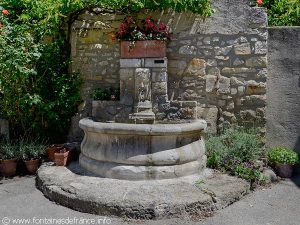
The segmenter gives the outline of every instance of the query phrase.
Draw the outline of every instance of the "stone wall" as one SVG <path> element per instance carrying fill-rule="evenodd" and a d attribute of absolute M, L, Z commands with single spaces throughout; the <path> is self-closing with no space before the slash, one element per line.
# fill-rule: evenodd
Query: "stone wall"
<path fill-rule="evenodd" d="M 300 27 L 282 27 L 278 28 L 270 28 L 269 30 L 268 49 L 268 68 L 269 74 L 268 78 L 267 105 L 268 105 L 266 113 L 267 121 L 267 147 L 283 146 L 294 149 L 300 153 Z"/>
<path fill-rule="evenodd" d="M 266 13 L 264 8 L 250 7 L 248 0 L 231 1 L 225 0 L 214 0 L 215 15 L 205 21 L 191 13 L 175 13 L 171 11 L 157 12 L 144 11 L 133 16 L 139 20 L 145 19 L 146 15 L 151 15 L 155 18 L 168 24 L 173 33 L 173 40 L 168 43 L 167 53 L 168 61 L 168 98 L 172 101 L 196 101 L 198 106 L 197 117 L 207 119 L 211 131 L 215 132 L 226 124 L 239 122 L 264 125 L 265 121 L 266 79 L 267 72 L 266 65 L 267 42 Z M 80 72 L 84 80 L 84 86 L 82 90 L 82 94 L 84 101 L 77 116 L 74 120 L 70 135 L 73 139 L 80 138 L 80 132 L 77 125 L 80 118 L 92 115 L 92 101 L 91 96 L 92 90 L 98 87 L 119 87 L 120 83 L 119 66 L 119 43 L 113 40 L 112 36 L 125 16 L 117 13 L 105 13 L 97 9 L 90 11 L 83 12 L 72 25 L 71 41 L 73 62 L 72 71 Z"/>

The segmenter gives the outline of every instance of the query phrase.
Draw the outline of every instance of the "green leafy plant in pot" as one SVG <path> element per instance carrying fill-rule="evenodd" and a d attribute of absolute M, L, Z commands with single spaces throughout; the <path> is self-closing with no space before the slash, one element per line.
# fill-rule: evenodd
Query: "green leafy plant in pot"
<path fill-rule="evenodd" d="M 18 149 L 18 147 L 13 143 L 7 140 L 0 142 L 0 150 L 1 168 L 3 176 L 7 177 L 11 177 L 15 175 L 16 175 L 17 162 L 17 158 L 19 154 Z"/>
<path fill-rule="evenodd" d="M 275 147 L 268 152 L 268 158 L 275 168 L 279 176 L 283 178 L 288 178 L 292 176 L 293 170 L 293 166 L 299 162 L 299 155 L 291 149 L 282 147 Z"/>
<path fill-rule="evenodd" d="M 41 158 L 46 152 L 46 149 L 44 145 L 40 143 L 35 142 L 29 143 L 25 143 L 21 142 L 20 145 L 20 155 L 24 162 L 27 169 L 30 174 L 35 174 L 39 167 L 40 166 Z"/>

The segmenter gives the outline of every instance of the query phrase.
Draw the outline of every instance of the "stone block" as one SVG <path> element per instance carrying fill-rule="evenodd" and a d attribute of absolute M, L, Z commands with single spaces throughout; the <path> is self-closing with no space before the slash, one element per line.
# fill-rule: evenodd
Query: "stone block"
<path fill-rule="evenodd" d="M 135 69 L 133 68 L 121 68 L 120 71 L 120 80 L 124 80 L 133 79 L 135 73 Z"/>
<path fill-rule="evenodd" d="M 224 47 L 215 47 L 214 52 L 215 50 L 215 55 L 221 55 L 225 56 L 229 54 L 232 49 L 232 46 L 228 46 Z"/>
<path fill-rule="evenodd" d="M 250 24 L 248 25 L 252 28 L 263 28 L 267 27 L 267 16 L 266 9 L 262 7 L 253 7 L 251 10 Z"/>
<path fill-rule="evenodd" d="M 267 77 L 268 71 L 265 67 L 264 69 L 260 70 L 256 75 L 255 77 L 258 79 L 263 80 L 265 81 Z"/>
<path fill-rule="evenodd" d="M 247 42 L 247 43 L 238 44 L 234 45 L 234 51 L 236 55 L 250 55 L 251 53 L 251 48 L 250 43 Z"/>
<path fill-rule="evenodd" d="M 208 73 L 209 75 L 220 76 L 220 72 L 219 68 L 215 67 L 211 68 L 208 70 Z"/>
<path fill-rule="evenodd" d="M 217 76 L 209 75 L 207 75 L 206 78 L 206 92 L 208 92 L 209 93 L 214 91 L 216 87 L 217 81 Z"/>
<path fill-rule="evenodd" d="M 230 85 L 235 87 L 244 85 L 244 82 L 243 82 L 239 80 L 235 77 L 231 77 L 230 79 L 231 83 L 232 84 Z"/>
<path fill-rule="evenodd" d="M 131 68 L 131 67 L 135 68 L 142 67 L 144 63 L 143 61 L 145 60 L 142 59 L 120 59 L 120 67 L 123 68 Z"/>
<path fill-rule="evenodd" d="M 205 74 L 206 64 L 205 60 L 197 58 L 193 58 L 190 62 L 185 72 L 186 75 L 191 76 L 204 76 Z"/>
<path fill-rule="evenodd" d="M 155 98 L 155 95 L 166 95 L 167 93 L 167 82 L 153 82 L 152 85 L 152 93 L 154 96 Z"/>
<path fill-rule="evenodd" d="M 222 73 L 225 74 L 229 75 L 234 74 L 249 73 L 255 73 L 256 71 L 256 69 L 252 68 L 241 67 L 237 68 L 225 67 L 222 69 Z"/>
<path fill-rule="evenodd" d="M 210 133 L 217 133 L 217 129 L 218 115 L 218 111 L 219 111 L 217 107 L 197 107 L 197 118 L 200 119 L 204 119 L 207 123 L 207 131 Z"/>
<path fill-rule="evenodd" d="M 241 98 L 242 104 L 242 105 L 250 107 L 264 107 L 266 104 L 266 96 L 264 95 L 252 95 L 250 96 L 245 96 L 242 100 Z"/>
<path fill-rule="evenodd" d="M 167 73 L 167 69 L 166 68 L 162 68 L 160 69 L 152 69 L 152 82 L 167 82 L 167 77 L 168 77 Z"/>
<path fill-rule="evenodd" d="M 239 86 L 238 89 L 238 93 L 240 96 L 244 95 L 245 91 L 245 87 L 243 86 Z"/>
<path fill-rule="evenodd" d="M 265 41 L 257 41 L 255 44 L 255 54 L 267 54 L 267 42 Z"/>
<path fill-rule="evenodd" d="M 222 94 L 226 94 L 230 93 L 230 78 L 225 77 L 221 76 L 218 80 L 217 85 L 218 93 Z"/>
<path fill-rule="evenodd" d="M 246 62 L 244 60 L 237 58 L 236 58 L 233 63 L 234 66 L 240 66 L 244 64 Z"/>
<path fill-rule="evenodd" d="M 265 94 L 266 92 L 266 84 L 262 82 L 258 83 L 256 81 L 252 80 L 244 82 L 246 83 L 246 94 L 248 95 L 252 95 Z"/>
<path fill-rule="evenodd" d="M 247 67 L 260 68 L 265 68 L 267 64 L 267 58 L 265 57 L 252 57 L 246 60 L 246 65 Z"/>
<path fill-rule="evenodd" d="M 189 45 L 185 45 L 179 48 L 179 54 L 188 55 L 195 55 L 197 51 L 197 47 Z"/>
<path fill-rule="evenodd" d="M 166 57 L 164 58 L 145 58 L 145 63 L 144 67 L 151 68 L 166 68 L 168 63 L 168 61 Z"/>
<path fill-rule="evenodd" d="M 206 64 L 205 60 L 197 58 L 193 58 L 190 62 L 185 72 L 186 75 L 195 76 L 204 76 L 205 74 Z"/>

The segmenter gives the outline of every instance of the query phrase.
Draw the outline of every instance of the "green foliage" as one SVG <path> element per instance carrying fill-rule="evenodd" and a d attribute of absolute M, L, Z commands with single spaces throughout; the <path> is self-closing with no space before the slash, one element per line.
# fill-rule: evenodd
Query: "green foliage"
<path fill-rule="evenodd" d="M 263 154 L 262 149 L 262 144 L 260 138 L 257 133 L 254 129 L 236 128 L 229 128 L 224 131 L 220 136 L 209 135 L 206 141 L 207 154 L 209 158 L 209 164 L 210 166 L 216 165 L 216 168 L 222 162 L 227 159 L 234 157 L 239 158 L 243 162 L 254 162 L 259 159 L 259 157 Z M 212 162 L 212 165 L 210 165 L 210 161 Z"/>
<path fill-rule="evenodd" d="M 269 26 L 299 26 L 300 24 L 300 0 L 264 0 L 264 5 L 268 10 L 268 16 Z"/>
<path fill-rule="evenodd" d="M 30 142 L 23 140 L 22 139 L 19 143 L 18 148 L 19 148 L 18 153 L 19 151 L 19 158 L 23 160 L 39 159 L 40 157 L 44 155 L 46 151 L 46 147 L 42 142 L 34 141 Z"/>
<path fill-rule="evenodd" d="M 15 159 L 19 157 L 19 150 L 18 146 L 14 143 L 10 141 L 6 140 L 1 140 L 0 145 L 0 159 L 4 160 Z"/>
<path fill-rule="evenodd" d="M 263 145 L 260 137 L 255 129 L 237 128 L 227 128 L 220 136 L 214 135 L 208 135 L 206 142 L 206 151 L 208 159 L 207 163 L 208 167 L 220 170 L 224 172 L 227 172 L 232 175 L 240 177 L 249 181 L 253 185 L 264 182 L 264 178 L 259 170 L 256 165 L 257 160 L 264 155 Z"/>
<path fill-rule="evenodd" d="M 286 164 L 290 165 L 294 165 L 298 163 L 299 161 L 299 155 L 291 149 L 282 147 L 275 147 L 268 152 L 268 158 L 270 162 L 275 163 Z"/>
<path fill-rule="evenodd" d="M 3 138 L 3 139 L 0 140 L 0 159 L 23 159 L 21 160 L 37 159 L 41 157 L 41 156 L 45 154 L 46 148 L 43 142 L 43 141 L 27 139 L 26 138 L 13 141 L 9 140 Z"/>
<path fill-rule="evenodd" d="M 119 100 L 120 98 L 120 89 L 118 88 L 98 88 L 94 90 L 93 97 L 94 100 L 100 100 L 98 101 L 109 100 Z M 115 97 L 114 98 L 114 99 L 111 98 Z"/>

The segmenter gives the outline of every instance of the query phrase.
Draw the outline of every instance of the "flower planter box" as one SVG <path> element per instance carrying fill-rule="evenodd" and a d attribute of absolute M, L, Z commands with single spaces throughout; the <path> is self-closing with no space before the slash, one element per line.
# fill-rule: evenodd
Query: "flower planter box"
<path fill-rule="evenodd" d="M 121 44 L 121 50 L 120 48 L 121 54 L 121 58 L 159 58 L 166 57 L 166 42 L 164 41 L 152 40 L 148 40 L 146 41 L 137 41 L 133 42 L 127 41 L 122 41 Z"/>

